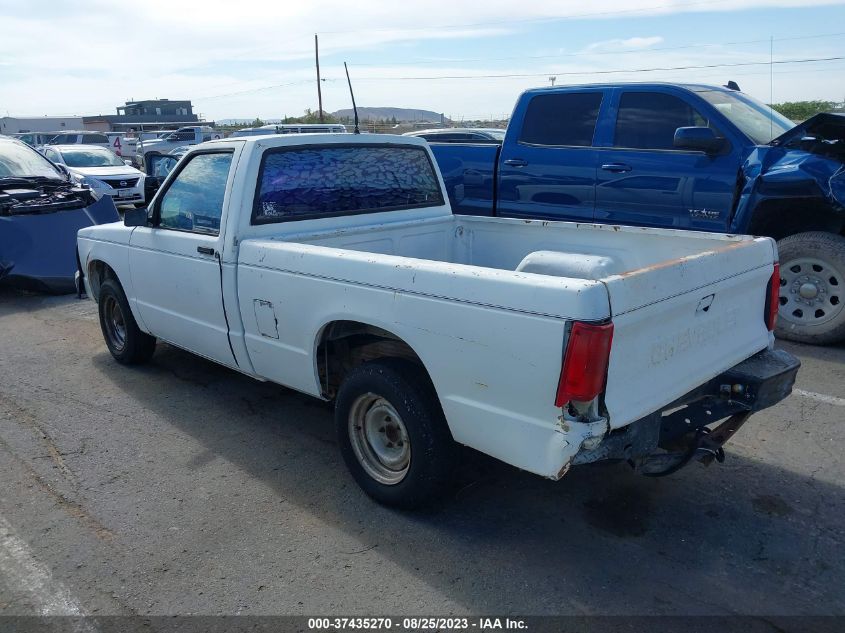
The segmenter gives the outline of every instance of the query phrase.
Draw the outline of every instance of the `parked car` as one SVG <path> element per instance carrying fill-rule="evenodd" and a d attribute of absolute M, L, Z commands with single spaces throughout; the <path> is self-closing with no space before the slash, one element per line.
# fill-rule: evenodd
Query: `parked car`
<path fill-rule="evenodd" d="M 412 136 L 421 137 L 430 142 L 443 143 L 500 143 L 504 140 L 505 130 L 494 128 L 437 128 L 412 131 L 404 134 L 406 136 Z"/>
<path fill-rule="evenodd" d="M 845 338 L 845 115 L 822 114 L 798 126 L 738 90 L 712 86 L 664 84 L 603 84 L 528 90 L 520 96 L 502 145 L 433 145 L 433 151 L 444 176 L 452 205 L 460 213 L 632 225 L 762 235 L 778 239 L 781 263 L 779 337 L 811 343 L 832 343 Z"/>
<path fill-rule="evenodd" d="M 136 152 L 138 138 L 123 132 L 108 132 L 107 134 L 110 144 L 110 148 L 116 155 L 129 160 L 133 160 Z"/>
<path fill-rule="evenodd" d="M 275 128 L 276 132 L 280 134 L 318 134 L 331 133 L 335 134 L 348 132 L 344 124 L 328 123 L 314 123 L 312 124 L 298 123 L 296 124 L 271 124 L 263 126 L 263 129 Z"/>
<path fill-rule="evenodd" d="M 11 137 L 19 140 L 33 147 L 37 147 L 46 144 L 51 139 L 61 132 L 28 132 L 26 133 L 20 133 L 11 135 Z"/>
<path fill-rule="evenodd" d="M 208 126 L 186 126 L 164 135 L 157 139 L 147 141 L 143 140 L 136 145 L 136 164 L 143 165 L 143 155 L 148 152 L 167 153 L 181 146 L 198 144 L 209 140 L 222 138 L 222 133 Z"/>
<path fill-rule="evenodd" d="M 111 148 L 112 143 L 107 134 L 98 132 L 74 131 L 68 131 L 57 134 L 47 141 L 47 145 L 65 145 L 74 144 L 97 145 L 102 147 Z"/>
<path fill-rule="evenodd" d="M 270 124 L 259 127 L 253 128 L 243 128 L 232 133 L 231 137 L 257 136 L 261 135 L 272 134 L 315 133 L 347 133 L 346 127 L 341 124 Z"/>
<path fill-rule="evenodd" d="M 110 196 L 116 205 L 130 204 L 143 206 L 145 200 L 144 191 L 144 183 L 145 173 L 128 164 L 109 149 L 98 146 L 80 145 L 52 145 L 44 148 L 44 155 L 54 163 L 64 166 L 75 181 L 89 187 L 96 192 L 98 196 Z"/>
<path fill-rule="evenodd" d="M 234 138 L 250 136 L 259 136 L 278 133 L 275 129 L 270 129 L 262 127 L 256 128 L 243 128 L 233 131 L 229 138 Z"/>
<path fill-rule="evenodd" d="M 123 223 L 79 231 L 80 278 L 98 307 L 105 343 L 117 362 L 128 364 L 149 360 L 158 338 L 249 375 L 334 402 L 339 449 L 358 484 L 377 501 L 410 508 L 424 502 L 449 482 L 459 442 L 546 478 L 559 479 L 574 465 L 605 459 L 629 460 L 641 473 L 669 474 L 693 459 L 723 460 L 722 444 L 755 412 L 788 396 L 799 364 L 796 358 L 772 348 L 778 278 L 775 242 L 770 239 L 663 230 L 453 215 L 426 141 L 406 136 L 324 135 L 229 138 L 194 148 L 177 163 L 146 210 L 128 210 Z"/>
<path fill-rule="evenodd" d="M 17 286 L 60 293 L 74 291 L 74 276 L 77 269 L 76 254 L 76 234 L 78 229 L 96 224 L 119 221 L 120 217 L 110 199 L 97 199 L 91 190 L 69 180 L 65 173 L 28 145 L 8 137 L 0 137 L 0 284 Z"/>

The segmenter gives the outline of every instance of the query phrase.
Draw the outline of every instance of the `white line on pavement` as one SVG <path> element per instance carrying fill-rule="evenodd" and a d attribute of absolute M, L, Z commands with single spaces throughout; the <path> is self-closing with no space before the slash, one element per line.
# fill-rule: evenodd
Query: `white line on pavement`
<path fill-rule="evenodd" d="M 47 567 L 35 559 L 28 545 L 17 535 L 12 526 L 0 515 L 0 572 L 12 590 L 17 589 L 25 592 L 40 616 L 84 616 L 85 612 L 80 604 L 60 581 L 55 580 Z M 95 631 L 93 627 L 84 622 L 79 622 L 81 630 Z"/>
<path fill-rule="evenodd" d="M 803 397 L 809 398 L 817 401 L 837 406 L 845 406 L 845 398 L 841 398 L 798 389 L 793 389 L 793 393 Z"/>

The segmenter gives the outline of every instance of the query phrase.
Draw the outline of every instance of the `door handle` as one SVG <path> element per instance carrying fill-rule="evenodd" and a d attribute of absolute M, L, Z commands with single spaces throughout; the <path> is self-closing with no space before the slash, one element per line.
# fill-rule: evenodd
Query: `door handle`
<path fill-rule="evenodd" d="M 508 159 L 504 161 L 504 164 L 509 166 L 516 167 L 523 167 L 528 165 L 528 161 L 521 159 L 514 158 L 516 159 Z"/>
<path fill-rule="evenodd" d="M 213 256 L 215 252 L 214 249 L 215 248 L 203 246 L 198 246 L 197 248 L 197 252 L 204 255 L 208 255 Z"/>
<path fill-rule="evenodd" d="M 630 165 L 619 163 L 610 163 L 601 165 L 601 169 L 607 171 L 618 173 L 631 171 L 633 169 Z"/>

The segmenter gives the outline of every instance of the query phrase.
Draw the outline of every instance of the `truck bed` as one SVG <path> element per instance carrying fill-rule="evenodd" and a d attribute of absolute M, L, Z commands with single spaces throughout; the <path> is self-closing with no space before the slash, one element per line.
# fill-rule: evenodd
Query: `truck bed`
<path fill-rule="evenodd" d="M 591 431 L 570 424 L 562 434 L 562 417 L 553 402 L 568 322 L 613 322 L 615 330 L 608 374 L 606 406 L 609 429 L 625 426 L 659 409 L 765 347 L 772 340 L 764 322 L 766 287 L 776 255 L 769 239 L 623 227 L 465 216 L 437 216 L 429 218 L 298 233 L 290 229 L 276 237 L 247 239 L 241 243 L 238 264 L 238 290 L 248 349 L 259 374 L 318 396 L 321 392 L 313 371 L 297 371 L 303 357 L 312 354 L 313 339 L 325 324 L 352 314 L 371 314 L 375 325 L 406 341 L 416 351 L 432 378 L 456 440 L 539 474 L 554 476 L 561 467 L 560 456 L 573 456 Z M 270 303 L 287 336 L 275 339 L 251 327 L 255 301 Z M 321 306 L 305 317 L 297 305 Z M 274 294 L 277 287 L 288 288 L 285 296 Z M 522 410 L 513 410 L 513 402 L 523 402 Z"/>

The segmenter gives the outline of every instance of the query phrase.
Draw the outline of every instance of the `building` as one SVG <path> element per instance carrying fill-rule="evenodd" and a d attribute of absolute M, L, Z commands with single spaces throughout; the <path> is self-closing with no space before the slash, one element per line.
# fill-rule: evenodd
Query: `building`
<path fill-rule="evenodd" d="M 7 135 L 30 132 L 56 132 L 64 130 L 70 130 L 81 129 L 83 126 L 83 117 L 50 117 L 46 116 L 36 117 L 7 117 L 0 117 L 0 134 Z"/>
<path fill-rule="evenodd" d="M 103 131 L 101 132 L 174 128 L 186 125 L 192 125 L 200 122 L 198 116 L 193 113 L 192 105 L 190 100 L 155 99 L 155 100 L 128 101 L 122 106 L 116 107 L 116 115 L 96 115 L 83 117 L 84 129 Z"/>

